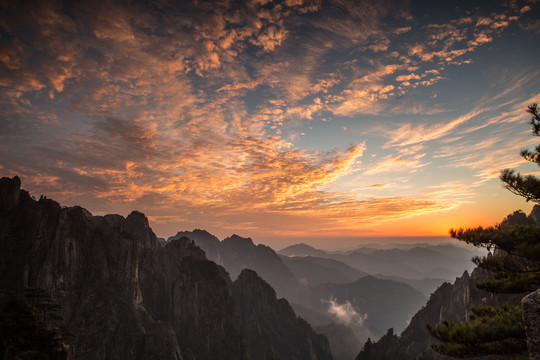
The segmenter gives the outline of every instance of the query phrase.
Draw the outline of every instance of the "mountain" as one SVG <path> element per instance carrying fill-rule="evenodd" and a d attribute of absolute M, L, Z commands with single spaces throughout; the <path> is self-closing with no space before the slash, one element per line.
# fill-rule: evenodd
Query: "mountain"
<path fill-rule="evenodd" d="M 212 261 L 219 265 L 223 265 L 219 248 L 220 248 L 220 243 L 219 239 L 205 230 L 196 229 L 190 232 L 187 231 L 179 232 L 174 236 L 168 238 L 167 241 L 178 239 L 184 237 L 186 237 L 190 239 L 205 252 L 205 255 L 207 259 Z"/>
<path fill-rule="evenodd" d="M 405 264 L 399 259 L 389 258 L 382 256 L 386 254 L 383 249 L 375 255 L 358 251 L 345 254 L 334 254 L 330 255 L 330 258 L 340 261 L 346 264 L 369 274 L 381 274 L 389 276 L 396 275 L 412 279 L 420 279 L 426 277 L 425 273 L 417 270 L 412 267 Z"/>
<path fill-rule="evenodd" d="M 311 256 L 299 257 L 289 257 L 281 255 L 281 258 L 284 263 L 294 274 L 299 281 L 306 285 L 318 285 L 322 283 L 339 283 L 352 282 L 367 275 L 367 274 L 336 260 L 325 258 Z"/>
<path fill-rule="evenodd" d="M 242 320 L 242 326 L 246 339 L 247 360 L 284 359 L 296 360 L 313 359 L 309 354 L 317 354 L 316 358 L 321 360 L 332 359 L 327 339 L 321 335 L 317 335 L 306 321 L 297 317 L 288 302 L 284 299 L 276 299 L 276 294 L 272 287 L 261 278 L 252 270 L 244 269 L 233 284 L 233 293 L 239 307 L 240 316 Z"/>
<path fill-rule="evenodd" d="M 337 319 L 357 330 L 357 335 L 361 340 L 382 335 L 385 330 L 392 327 L 403 330 L 412 316 L 426 302 L 426 297 L 422 294 L 408 285 L 389 280 L 378 279 L 372 276 L 366 276 L 352 283 L 336 284 L 322 284 L 311 288 L 313 295 L 310 307 L 321 312 L 329 312 L 334 314 Z"/>
<path fill-rule="evenodd" d="M 447 280 L 440 278 L 432 278 L 416 279 L 412 280 L 398 276 L 388 276 L 380 274 L 373 275 L 380 279 L 384 279 L 391 280 L 409 285 L 413 288 L 419 291 L 428 297 L 441 285 Z"/>
<path fill-rule="evenodd" d="M 192 232 L 181 232 L 176 236 L 187 236 L 209 254 L 214 254 L 212 258 L 219 261 L 234 279 L 244 269 L 252 269 L 275 289 L 277 294 L 286 298 L 292 303 L 295 311 L 313 325 L 319 326 L 328 335 L 333 354 L 342 353 L 343 342 L 336 333 L 336 325 L 343 325 L 355 334 L 356 342 L 355 349 L 359 350 L 362 344 L 368 337 L 377 338 L 383 334 L 385 330 L 391 327 L 403 329 L 410 318 L 426 300 L 427 296 L 408 285 L 400 282 L 376 278 L 333 258 L 308 255 L 291 257 L 276 254 L 271 248 L 263 245 L 255 245 L 251 239 L 234 235 L 221 241 L 205 231 L 196 230 Z M 345 254 L 328 254 L 304 244 L 297 244 L 284 252 L 290 254 L 323 253 L 327 256 L 349 256 Z M 382 262 L 379 258 L 368 256 L 371 262 Z M 346 317 L 340 316 L 340 312 L 344 312 Z M 358 258 L 355 253 L 350 258 Z M 419 280 L 417 285 L 424 284 Z"/>
<path fill-rule="evenodd" d="M 169 241 L 181 236 L 185 236 L 192 240 L 207 254 L 209 259 L 223 266 L 229 273 L 232 279 L 236 279 L 243 269 L 249 269 L 253 270 L 273 287 L 276 291 L 279 297 L 285 297 L 291 300 L 296 299 L 301 290 L 298 281 L 293 273 L 283 262 L 279 255 L 271 248 L 261 244 L 255 245 L 251 238 L 244 238 L 237 235 L 233 235 L 221 241 L 209 233 L 203 230 L 195 230 L 191 232 L 188 231 L 180 232 L 175 236 L 168 239 Z"/>
<path fill-rule="evenodd" d="M 40 288 L 52 298 L 51 307 L 56 309 L 64 320 L 67 331 L 75 336 L 68 338 L 68 344 L 75 349 L 76 358 L 84 360 L 121 359 L 163 359 L 167 360 L 216 359 L 248 359 L 261 346 L 271 349 L 288 337 L 297 359 L 329 359 L 327 340 L 322 336 L 315 335 L 307 323 L 297 319 L 285 300 L 276 300 L 268 295 L 268 285 L 252 275 L 248 284 L 232 283 L 226 271 L 220 266 L 206 258 L 204 252 L 189 239 L 182 237 L 160 244 L 144 215 L 135 211 L 125 218 L 118 215 L 94 216 L 81 207 L 62 207 L 55 201 L 42 197 L 37 202 L 25 191 L 20 189 L 20 178 L 0 179 L 0 289 L 21 293 L 26 289 Z M 275 324 L 255 320 L 261 338 L 253 330 L 253 317 L 241 307 L 251 304 L 263 304 L 256 308 L 260 317 L 272 316 L 275 321 L 289 324 L 286 329 L 269 328 Z M 9 321 L 4 311 L 0 317 L 0 322 Z M 5 358 L 5 346 L 2 342 L 0 357 Z M 273 310 L 276 306 L 283 310 Z"/>
<path fill-rule="evenodd" d="M 317 249 L 308 245 L 304 243 L 300 243 L 298 244 L 292 245 L 283 249 L 278 251 L 279 254 L 291 257 L 292 256 L 302 257 L 306 256 L 323 257 L 328 257 L 328 253 L 322 250 Z"/>
<path fill-rule="evenodd" d="M 362 347 L 362 344 L 357 337 L 351 328 L 341 324 L 331 323 L 325 326 L 318 326 L 314 328 L 317 332 L 326 336 L 331 344 L 335 344 L 332 348 L 332 354 L 335 360 L 353 360 Z"/>
<path fill-rule="evenodd" d="M 480 269 L 475 269 L 470 276 L 467 271 L 452 284 L 447 282 L 441 285 L 431 296 L 428 301 L 412 318 L 406 329 L 398 336 L 392 331 L 387 332 L 378 342 L 366 344 L 362 352 L 358 355 L 357 360 L 411 360 L 419 358 L 434 359 L 442 358 L 430 348 L 430 344 L 435 341 L 428 332 L 425 324 L 439 324 L 444 320 L 452 322 L 467 318 L 472 307 L 483 304 L 488 305 L 499 305 L 504 299 L 499 295 L 495 296 L 479 289 L 474 285 L 478 282 L 487 280 L 490 276 L 488 272 Z"/>
<path fill-rule="evenodd" d="M 472 270 L 473 266 L 470 260 L 473 256 L 481 255 L 484 251 L 479 249 L 448 244 L 431 245 L 427 244 L 412 244 L 407 246 L 403 245 L 388 249 L 364 246 L 356 249 L 344 252 L 326 252 L 302 243 L 290 246 L 278 252 L 282 255 L 293 257 L 312 257 L 332 259 L 367 274 L 374 275 L 378 274 L 389 277 L 397 276 L 413 280 L 420 280 L 428 278 L 435 279 L 452 280 L 460 276 L 464 270 Z"/>

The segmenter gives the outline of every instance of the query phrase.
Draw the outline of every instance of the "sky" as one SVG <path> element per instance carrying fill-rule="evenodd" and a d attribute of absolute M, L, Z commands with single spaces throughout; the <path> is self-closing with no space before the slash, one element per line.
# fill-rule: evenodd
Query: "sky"
<path fill-rule="evenodd" d="M 325 247 L 360 243 L 363 238 L 446 236 L 450 228 L 493 225 L 515 210 L 531 211 L 532 204 L 504 189 L 498 178 L 501 169 L 511 168 L 525 174 L 540 175 L 539 168 L 521 159 L 520 150 L 538 145 L 540 138 L 532 136 L 526 106 L 540 100 L 540 4 L 536 1 L 309 1 L 305 0 L 199 1 L 0 1 L 0 175 L 21 177 L 23 188 L 38 198 L 42 193 L 66 206 L 81 205 L 95 214 L 145 212 L 156 235 L 165 237 L 196 228 L 205 229 L 222 239 L 234 233 L 277 247 L 302 241 Z"/>

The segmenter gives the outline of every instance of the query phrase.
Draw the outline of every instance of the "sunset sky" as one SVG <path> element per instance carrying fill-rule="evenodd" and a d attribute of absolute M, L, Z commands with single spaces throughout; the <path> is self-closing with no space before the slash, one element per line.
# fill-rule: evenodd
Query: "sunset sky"
<path fill-rule="evenodd" d="M 332 242 L 355 245 L 360 237 L 399 236 L 445 236 L 450 227 L 492 225 L 517 208 L 528 212 L 533 205 L 504 189 L 498 178 L 501 169 L 514 168 L 523 173 L 540 175 L 539 168 L 522 160 L 519 150 L 539 144 L 540 138 L 532 136 L 525 107 L 540 100 L 540 4 L 535 1 L 226 1 L 111 1 L 73 2 L 0 0 L 0 171 L 3 176 L 20 175 L 23 187 L 38 198 L 42 193 L 66 206 L 81 205 L 95 214 L 145 212 L 157 236 L 168 237 L 181 230 L 205 229 L 221 238 L 236 233 L 276 247 L 303 240 L 325 248 Z"/>

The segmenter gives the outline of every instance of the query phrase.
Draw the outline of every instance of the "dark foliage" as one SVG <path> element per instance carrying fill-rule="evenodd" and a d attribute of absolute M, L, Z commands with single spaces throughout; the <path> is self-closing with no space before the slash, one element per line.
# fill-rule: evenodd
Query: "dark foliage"
<path fill-rule="evenodd" d="M 506 169 L 501 172 L 500 177 L 506 188 L 513 193 L 523 197 L 528 201 L 540 203 L 540 179 L 532 175 L 522 175 L 513 171 L 513 170 Z M 540 136 L 540 115 L 538 105 L 535 103 L 528 107 L 527 112 L 531 114 L 530 123 L 532 127 L 532 131 L 535 136 Z M 520 154 L 527 160 L 535 163 L 540 166 L 540 144 L 533 151 L 525 149 Z"/>
<path fill-rule="evenodd" d="M 63 340 L 67 334 L 62 334 L 60 327 L 54 324 L 61 319 L 57 313 L 61 306 L 52 302 L 44 289 L 32 288 L 25 291 L 26 297 L 17 293 L 5 290 L 0 290 L 0 341 L 0 359 L 44 359 L 49 360 L 66 358 L 68 349 Z"/>
<path fill-rule="evenodd" d="M 428 329 L 432 335 L 441 341 L 441 343 L 433 344 L 432 348 L 440 353 L 456 357 L 466 357 L 483 356 L 487 354 L 518 354 L 523 352 L 527 345 L 523 322 L 521 305 L 504 305 L 496 308 L 488 306 L 474 307 L 470 316 L 469 321 L 449 323 L 445 321 L 442 325 L 434 327 L 428 325 Z"/>
<path fill-rule="evenodd" d="M 540 285 L 540 227 L 533 225 L 519 212 L 509 215 L 498 227 L 450 230 L 451 237 L 489 250 L 488 255 L 482 258 L 476 257 L 472 260 L 476 265 L 493 273 L 494 279 L 478 283 L 478 288 L 494 293 L 505 293 L 524 294 L 536 290 Z M 527 343 L 521 306 L 505 304 L 499 307 L 481 307 L 473 308 L 473 313 L 467 321 L 451 323 L 445 322 L 441 325 L 435 327 L 428 325 L 429 332 L 442 343 L 432 345 L 433 349 L 442 354 L 458 357 L 469 357 L 496 354 L 527 354 Z M 540 203 L 540 179 L 530 175 L 523 176 L 509 169 L 503 170 L 500 177 L 507 189 L 529 201 Z M 540 118 L 537 104 L 531 104 L 527 110 L 532 116 L 530 121 L 534 135 L 540 136 Z M 524 150 L 520 153 L 526 160 L 540 164 L 540 145 L 534 151 Z"/>

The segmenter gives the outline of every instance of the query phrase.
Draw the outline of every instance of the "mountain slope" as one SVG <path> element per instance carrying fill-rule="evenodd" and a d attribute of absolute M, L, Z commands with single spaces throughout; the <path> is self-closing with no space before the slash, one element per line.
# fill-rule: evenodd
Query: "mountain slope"
<path fill-rule="evenodd" d="M 270 247 L 260 244 L 256 246 L 250 238 L 244 238 L 237 235 L 233 235 L 221 241 L 214 236 L 203 230 L 195 230 L 191 231 L 180 232 L 175 236 L 168 239 L 171 240 L 181 236 L 185 236 L 191 239 L 209 255 L 209 259 L 223 266 L 229 273 L 232 279 L 236 279 L 243 269 L 249 269 L 253 270 L 274 288 L 279 297 L 285 297 L 290 300 L 296 299 L 302 291 L 294 274 L 283 262 L 281 258 Z"/>
<path fill-rule="evenodd" d="M 377 342 L 364 349 L 358 356 L 357 360 L 410 360 L 422 357 L 437 359 L 441 357 L 430 349 L 430 344 L 435 341 L 428 332 L 425 324 L 440 324 L 443 320 L 456 321 L 465 319 L 473 306 L 484 304 L 489 305 L 498 305 L 503 299 L 499 296 L 495 296 L 478 289 L 475 284 L 489 278 L 489 274 L 485 270 L 475 269 L 470 275 L 466 272 L 452 284 L 444 283 L 432 294 L 426 305 L 419 310 L 414 316 L 407 327 L 398 338 L 392 331 L 388 333 Z"/>
<path fill-rule="evenodd" d="M 359 317 L 367 315 L 362 324 L 367 327 L 377 335 L 391 327 L 401 329 L 405 328 L 410 318 L 426 301 L 426 297 L 408 285 L 388 280 L 383 280 L 370 276 L 366 276 L 352 283 L 338 284 L 323 284 L 312 288 L 314 302 L 310 304 L 312 308 L 321 311 L 328 310 L 328 301 L 335 300 L 336 305 L 350 304 Z M 320 299 L 327 301 L 325 304 Z M 361 334 L 357 336 L 362 339 Z"/>
<path fill-rule="evenodd" d="M 322 250 L 313 247 L 304 243 L 298 243 L 300 244 L 295 244 L 287 247 L 278 251 L 279 254 L 291 257 L 292 256 L 302 257 L 306 256 L 323 257 L 328 257 L 328 253 Z"/>
<path fill-rule="evenodd" d="M 246 340 L 247 360 L 276 360 L 280 359 L 301 360 L 322 359 L 320 360 L 332 359 L 328 342 L 324 336 L 315 334 L 307 322 L 296 316 L 288 302 L 284 299 L 276 299 L 276 294 L 272 287 L 261 278 L 252 270 L 244 269 L 233 284 L 233 293 L 239 307 L 243 330 Z"/>
<path fill-rule="evenodd" d="M 307 285 L 313 286 L 323 283 L 337 283 L 352 282 L 367 275 L 367 274 L 336 260 L 311 256 L 299 257 L 289 257 L 281 255 L 281 259 L 285 264 L 294 274 L 298 280 Z"/>
<path fill-rule="evenodd" d="M 63 305 L 61 312 L 69 332 L 73 334 L 70 345 L 75 345 L 77 359 L 163 359 L 167 360 L 210 359 L 245 359 L 251 343 L 244 331 L 246 324 L 238 309 L 239 298 L 233 296 L 233 284 L 223 268 L 206 259 L 203 251 L 187 238 L 183 237 L 160 245 L 145 216 L 137 211 L 124 218 L 118 215 L 94 216 L 81 207 L 61 207 L 58 203 L 42 197 L 38 202 L 25 191 L 20 189 L 20 180 L 16 177 L 12 179 L 0 179 L 0 287 L 21 293 L 26 287 L 41 288 L 51 295 L 55 303 Z M 299 335 L 293 339 L 312 343 L 312 347 L 304 358 L 328 358 L 323 350 L 327 343 L 323 337 L 313 337 L 307 324 L 297 323 Z M 263 295 L 248 287 L 243 293 L 256 301 Z M 275 341 L 269 336 L 261 340 L 263 344 Z M 263 326 L 262 331 L 274 334 Z"/>
<path fill-rule="evenodd" d="M 205 252 L 205 255 L 207 259 L 212 261 L 219 265 L 223 265 L 219 249 L 220 243 L 219 239 L 205 230 L 196 229 L 189 232 L 187 231 L 179 232 L 174 236 L 168 238 L 167 241 L 178 239 L 182 237 L 186 237 L 190 239 Z"/>
<path fill-rule="evenodd" d="M 398 276 L 387 276 L 379 274 L 373 275 L 379 279 L 383 279 L 392 280 L 398 282 L 404 283 L 410 286 L 424 294 L 424 295 L 429 296 L 440 286 L 446 281 L 441 278 L 432 278 L 416 279 L 412 280 Z"/>

